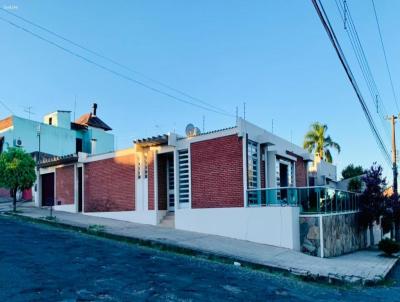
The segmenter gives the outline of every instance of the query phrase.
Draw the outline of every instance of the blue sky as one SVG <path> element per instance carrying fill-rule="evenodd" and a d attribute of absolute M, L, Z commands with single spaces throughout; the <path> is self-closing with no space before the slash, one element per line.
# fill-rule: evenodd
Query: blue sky
<path fill-rule="evenodd" d="M 302 143 L 304 134 L 312 122 L 319 121 L 328 124 L 330 134 L 342 147 L 342 153 L 333 157 L 340 169 L 349 163 L 362 164 L 365 168 L 375 161 L 384 162 L 354 93 L 310 1 L 185 1 L 181 0 L 157 1 L 30 1 L 0 0 L 1 7 L 13 6 L 12 12 L 50 29 L 76 42 L 116 60 L 138 71 L 235 114 L 235 107 L 239 106 L 240 116 L 245 101 L 248 120 L 270 130 L 273 118 L 275 133 L 298 144 Z M 234 119 L 180 103 L 102 70 L 1 21 L 0 22 L 0 98 L 18 115 L 27 116 L 23 109 L 32 105 L 33 119 L 40 119 L 44 114 L 58 109 L 73 110 L 75 94 L 77 98 L 77 116 L 90 110 L 93 100 L 99 104 L 98 115 L 113 127 L 119 148 L 128 147 L 135 138 L 173 131 L 184 133 L 185 124 L 191 122 L 201 127 L 204 114 L 206 131 L 234 125 Z M 385 105 L 389 113 L 396 112 L 380 44 L 371 2 L 367 0 L 347 1 Z M 400 45 L 398 35 L 400 1 L 380 0 L 376 4 L 395 88 L 400 84 L 400 71 L 398 56 Z M 334 2 L 323 0 L 339 39 L 355 73 L 378 127 L 383 128 L 361 76 Z M 144 82 L 143 78 L 139 77 L 51 36 L 0 11 L 0 16 L 26 27 L 70 49 Z M 0 119 L 10 113 L 0 106 Z M 381 128 L 383 137 L 389 148 L 389 139 Z"/>

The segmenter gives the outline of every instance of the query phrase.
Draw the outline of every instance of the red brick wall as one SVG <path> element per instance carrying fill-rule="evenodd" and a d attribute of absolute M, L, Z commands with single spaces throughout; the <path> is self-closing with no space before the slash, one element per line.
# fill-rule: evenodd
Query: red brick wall
<path fill-rule="evenodd" d="M 60 201 L 62 205 L 67 204 L 74 204 L 74 165 L 62 167 L 56 169 L 56 195 L 55 204 L 58 205 Z"/>
<path fill-rule="evenodd" d="M 160 154 L 162 155 L 158 155 L 157 162 L 158 184 L 158 209 L 161 210 L 167 210 L 167 158 L 168 158 L 166 154 Z"/>
<path fill-rule="evenodd" d="M 154 192 L 154 152 L 149 150 L 147 154 L 148 168 L 148 209 L 150 210 L 154 210 L 155 199 Z"/>
<path fill-rule="evenodd" d="M 242 139 L 235 135 L 231 135 L 223 137 L 194 143 L 191 144 L 191 186 L 192 208 L 211 208 L 234 207 L 243 207 L 243 170 Z"/>
<path fill-rule="evenodd" d="M 131 154 L 103 160 L 86 163 L 84 169 L 84 212 L 90 212 L 113 211 L 126 211 L 135 210 L 135 154 Z"/>
<path fill-rule="evenodd" d="M 303 158 L 291 152 L 287 151 L 287 154 L 291 156 L 296 157 L 297 161 L 296 160 L 295 166 L 296 174 L 295 172 L 296 182 L 296 186 L 299 187 L 303 187 L 307 186 L 307 174 L 306 163 Z"/>

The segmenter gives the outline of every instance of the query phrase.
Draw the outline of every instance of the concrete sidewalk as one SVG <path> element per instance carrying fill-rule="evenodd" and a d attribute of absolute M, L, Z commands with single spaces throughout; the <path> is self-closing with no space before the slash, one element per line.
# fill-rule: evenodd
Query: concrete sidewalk
<path fill-rule="evenodd" d="M 92 225 L 104 225 L 104 232 L 113 236 L 124 237 L 151 245 L 158 245 L 162 247 L 177 251 L 181 250 L 190 253 L 239 262 L 245 265 L 259 266 L 274 270 L 284 271 L 314 279 L 332 282 L 371 284 L 384 280 L 397 261 L 397 258 L 381 257 L 379 251 L 365 250 L 334 258 L 320 258 L 306 255 L 302 253 L 287 249 L 223 237 L 154 226 L 120 221 L 111 219 L 58 211 L 53 213 L 57 218 L 57 223 L 86 229 Z M 18 215 L 36 219 L 42 219 L 49 214 L 49 210 L 34 207 L 27 204 L 21 204 L 18 209 L 22 211 Z M 8 210 L 7 205 L 1 205 L 0 211 Z"/>

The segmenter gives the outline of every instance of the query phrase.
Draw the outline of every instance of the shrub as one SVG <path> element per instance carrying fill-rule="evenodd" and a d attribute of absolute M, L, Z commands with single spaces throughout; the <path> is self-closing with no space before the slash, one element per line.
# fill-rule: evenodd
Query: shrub
<path fill-rule="evenodd" d="M 382 239 L 379 243 L 379 249 L 389 256 L 393 254 L 398 253 L 400 250 L 400 244 L 391 239 L 387 238 L 384 239 Z"/>

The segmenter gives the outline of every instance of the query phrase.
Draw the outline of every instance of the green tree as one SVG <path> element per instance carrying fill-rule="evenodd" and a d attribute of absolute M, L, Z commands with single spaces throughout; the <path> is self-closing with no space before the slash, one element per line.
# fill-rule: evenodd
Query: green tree
<path fill-rule="evenodd" d="M 346 179 L 358 176 L 360 176 L 365 173 L 364 169 L 360 166 L 355 166 L 352 164 L 350 164 L 344 168 L 341 173 L 343 179 Z"/>
<path fill-rule="evenodd" d="M 327 129 L 328 129 L 327 125 L 319 123 L 320 122 L 315 122 L 310 126 L 310 130 L 306 134 L 304 140 L 303 147 L 311 153 L 313 153 L 322 160 L 332 163 L 332 157 L 330 149 L 333 148 L 340 154 L 340 148 L 339 144 L 333 141 L 329 135 L 327 135 Z"/>
<path fill-rule="evenodd" d="M 31 187 L 36 179 L 35 167 L 35 163 L 31 156 L 20 148 L 9 148 L 8 150 L 0 154 L 0 186 L 10 189 L 12 194 L 13 200 L 13 211 L 16 212 L 16 200 L 18 191 L 27 189 Z"/>
<path fill-rule="evenodd" d="M 353 177 L 349 182 L 347 188 L 348 191 L 353 192 L 361 192 L 362 186 L 362 182 L 360 177 Z"/>
<path fill-rule="evenodd" d="M 380 216 L 384 213 L 385 209 L 385 205 L 387 204 L 387 199 L 384 193 L 386 186 L 386 179 L 383 175 L 383 168 L 375 163 L 366 171 L 364 176 L 362 176 L 362 179 L 365 184 L 365 189 L 360 197 L 360 214 L 359 218 L 360 226 L 364 229 L 369 228 L 370 234 L 370 240 L 371 244 L 374 242 L 373 229 L 374 222 L 375 223 L 379 224 Z"/>
<path fill-rule="evenodd" d="M 347 190 L 354 192 L 360 192 L 362 187 L 361 175 L 365 173 L 364 169 L 360 166 L 355 166 L 352 164 L 347 165 L 342 171 L 342 178 L 345 179 L 350 179 Z"/>

